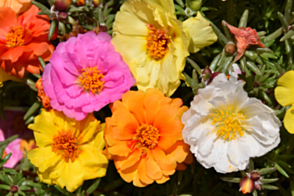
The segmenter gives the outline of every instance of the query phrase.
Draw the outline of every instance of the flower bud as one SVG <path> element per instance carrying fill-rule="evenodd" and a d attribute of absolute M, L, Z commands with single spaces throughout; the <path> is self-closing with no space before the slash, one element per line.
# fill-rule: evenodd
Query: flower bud
<path fill-rule="evenodd" d="M 55 0 L 54 5 L 55 10 L 60 11 L 66 12 L 69 8 L 72 2 L 72 0 Z"/>
<path fill-rule="evenodd" d="M 242 191 L 243 194 L 250 193 L 255 189 L 255 185 L 253 180 L 251 178 L 247 177 L 246 177 L 242 179 L 239 184 L 240 186 L 239 192 L 240 191 Z"/>
<path fill-rule="evenodd" d="M 206 66 L 205 70 L 204 68 L 201 75 L 201 76 L 204 82 L 208 80 L 209 80 L 210 76 L 211 76 L 212 72 L 209 67 L 210 66 Z"/>
<path fill-rule="evenodd" d="M 93 0 L 92 2 L 94 6 L 94 7 L 98 7 L 100 3 L 100 0 Z"/>
<path fill-rule="evenodd" d="M 77 7 L 84 6 L 86 2 L 84 1 L 86 0 L 78 0 L 74 5 Z"/>
<path fill-rule="evenodd" d="M 68 16 L 67 12 L 58 12 L 57 19 L 60 20 L 65 20 Z"/>
<path fill-rule="evenodd" d="M 202 0 L 196 0 L 192 1 L 190 6 L 192 10 L 196 11 L 200 10 L 202 2 Z"/>
<path fill-rule="evenodd" d="M 236 47 L 234 43 L 230 42 L 231 43 L 226 44 L 225 49 L 224 47 L 226 54 L 231 55 L 235 54 L 237 48 Z"/>
<path fill-rule="evenodd" d="M 258 181 L 260 178 L 260 174 L 257 172 L 251 172 L 250 177 L 253 181 Z"/>
<path fill-rule="evenodd" d="M 214 73 L 210 75 L 210 77 L 207 82 L 207 84 L 210 84 L 215 77 L 220 73 L 218 72 L 214 72 Z"/>
<path fill-rule="evenodd" d="M 18 192 L 18 187 L 15 185 L 14 185 L 10 187 L 10 192 L 13 193 L 13 194 Z"/>

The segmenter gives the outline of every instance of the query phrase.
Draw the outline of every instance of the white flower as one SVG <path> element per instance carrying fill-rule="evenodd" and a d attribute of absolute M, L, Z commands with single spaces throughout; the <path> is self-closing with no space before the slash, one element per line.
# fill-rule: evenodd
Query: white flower
<path fill-rule="evenodd" d="M 245 169 L 249 162 L 249 158 L 262 156 L 277 146 L 280 142 L 279 129 L 281 125 L 279 120 L 275 115 L 272 109 L 265 105 L 259 100 L 255 98 L 249 98 L 247 93 L 243 89 L 243 82 L 236 79 L 235 77 L 231 76 L 229 82 L 224 74 L 218 74 L 210 84 L 203 89 L 199 90 L 193 101 L 189 110 L 182 115 L 182 123 L 185 125 L 182 133 L 185 143 L 190 144 L 190 149 L 194 154 L 198 161 L 206 168 L 214 167 L 217 172 L 226 173 Z"/>

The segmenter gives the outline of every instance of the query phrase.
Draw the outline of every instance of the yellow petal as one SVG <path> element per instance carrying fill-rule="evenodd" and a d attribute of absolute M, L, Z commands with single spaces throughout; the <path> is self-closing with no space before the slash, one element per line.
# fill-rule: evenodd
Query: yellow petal
<path fill-rule="evenodd" d="M 175 8 L 173 0 L 145 0 L 150 4 L 154 4 L 161 8 L 162 10 L 162 8 L 173 17 L 176 18 L 175 14 L 174 16 L 175 10 Z"/>
<path fill-rule="evenodd" d="M 37 167 L 38 167 L 39 171 L 42 172 L 51 167 L 55 165 L 61 159 L 60 156 L 53 152 L 51 146 L 47 146 L 49 147 L 43 147 L 37 148 L 32 150 L 27 153 L 27 156 L 31 163 Z"/>
<path fill-rule="evenodd" d="M 197 17 L 186 19 L 183 23 L 184 32 L 185 32 L 190 41 L 189 48 L 190 53 L 195 53 L 199 51 L 199 50 L 216 42 L 217 38 L 209 22 L 198 12 Z"/>
<path fill-rule="evenodd" d="M 292 70 L 285 73 L 285 74 L 280 77 L 277 83 L 279 86 L 275 88 L 275 97 L 278 102 L 283 106 L 285 106 L 290 105 L 294 103 L 294 81 L 294 71 Z"/>
<path fill-rule="evenodd" d="M 115 25 L 113 25 L 113 32 L 115 33 L 116 31 L 121 33 L 122 34 L 138 36 L 143 36 L 143 37 L 147 35 L 147 28 L 146 24 L 142 21 L 142 19 L 137 16 L 136 13 L 133 12 L 132 4 L 128 1 L 124 3 L 121 8 L 121 11 L 117 12 L 115 20 Z M 143 10 L 141 11 L 145 12 L 147 11 Z M 124 11 L 127 10 L 129 11 Z"/>
<path fill-rule="evenodd" d="M 284 119 L 284 125 L 286 129 L 289 133 L 294 134 L 294 105 L 292 105 L 291 108 L 289 108 L 286 112 Z"/>
<path fill-rule="evenodd" d="M 56 180 L 56 184 L 60 186 L 60 187 L 64 187 L 65 186 L 68 191 L 71 192 L 75 191 L 78 187 L 82 185 L 84 180 L 84 174 L 82 165 L 79 159 L 77 159 L 73 162 L 70 161 L 65 164 L 64 163 L 64 167 L 62 170 L 60 174 L 60 177 Z"/>

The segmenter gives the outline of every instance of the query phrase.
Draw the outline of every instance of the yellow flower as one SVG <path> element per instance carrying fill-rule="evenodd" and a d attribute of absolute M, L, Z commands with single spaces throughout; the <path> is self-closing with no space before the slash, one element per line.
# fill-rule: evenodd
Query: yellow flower
<path fill-rule="evenodd" d="M 14 10 L 16 14 L 19 14 L 29 9 L 30 6 L 32 5 L 30 1 L 32 0 L 0 0 L 0 7 L 10 7 Z"/>
<path fill-rule="evenodd" d="M 65 186 L 68 191 L 72 192 L 82 185 L 84 180 L 92 179 L 105 176 L 108 163 L 108 160 L 104 154 L 101 153 L 105 145 L 103 138 L 104 123 L 102 126 L 91 113 L 84 120 L 80 121 L 66 117 L 62 112 L 51 110 L 48 113 L 46 110 L 42 110 L 41 114 L 35 118 L 34 124 L 30 124 L 28 127 L 34 131 L 34 134 L 38 148 L 29 151 L 27 155 L 32 164 L 35 165 L 37 173 L 41 181 L 48 184 L 56 184 L 62 188 Z"/>
<path fill-rule="evenodd" d="M 148 88 L 156 88 L 160 90 L 168 96 L 172 95 L 180 84 L 180 79 L 184 78 L 182 74 L 186 61 L 185 57 L 189 55 L 188 50 L 188 40 L 182 29 L 182 22 L 177 20 L 173 13 L 175 12 L 174 5 L 172 0 L 127 0 L 121 7 L 120 11 L 117 13 L 113 27 L 113 38 L 112 42 L 118 52 L 120 52 L 124 60 L 128 65 L 137 82 L 138 89 L 144 91 Z"/>
<path fill-rule="evenodd" d="M 200 12 L 198 12 L 197 16 L 193 18 L 189 18 L 183 22 L 183 29 L 187 36 L 190 41 L 189 46 L 189 52 L 194 53 L 198 52 L 201 49 L 212 44 L 217 41 L 217 37 L 214 32 L 208 21 L 202 16 Z"/>
<path fill-rule="evenodd" d="M 280 77 L 277 83 L 278 87 L 275 88 L 275 97 L 279 104 L 285 107 L 286 106 L 291 105 L 291 106 L 287 111 L 284 118 L 284 125 L 288 132 L 292 134 L 294 133 L 294 85 L 294 71 L 292 70 L 290 70 Z"/>
<path fill-rule="evenodd" d="M 8 80 L 21 81 L 21 80 L 13 76 L 8 75 L 1 67 L 0 69 L 0 87 L 4 86 L 3 85 L 3 81 L 4 82 Z"/>

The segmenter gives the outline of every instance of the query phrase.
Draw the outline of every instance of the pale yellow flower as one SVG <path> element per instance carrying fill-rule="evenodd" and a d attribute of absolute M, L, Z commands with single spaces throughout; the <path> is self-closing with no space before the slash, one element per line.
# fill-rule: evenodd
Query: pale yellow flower
<path fill-rule="evenodd" d="M 197 16 L 186 20 L 183 23 L 183 28 L 190 42 L 189 45 L 189 52 L 194 53 L 198 52 L 201 49 L 212 44 L 217 41 L 217 37 L 209 23 L 202 15 L 198 12 Z"/>
<path fill-rule="evenodd" d="M 182 22 L 176 19 L 175 15 L 172 14 L 175 12 L 173 0 L 127 0 L 121 7 L 120 11 L 117 13 L 113 27 L 113 38 L 112 42 L 118 52 L 120 52 L 124 60 L 128 65 L 137 82 L 138 89 L 144 91 L 148 88 L 156 88 L 160 90 L 168 96 L 172 95 L 180 84 L 180 81 L 183 77 L 182 72 L 185 66 L 186 61 L 185 57 L 189 55 L 188 50 L 188 40 L 182 29 Z"/>
<path fill-rule="evenodd" d="M 34 149 L 28 152 L 27 157 L 36 168 L 36 171 L 40 179 L 40 181 L 51 185 L 56 184 L 62 188 L 66 187 L 68 191 L 72 192 L 82 185 L 84 180 L 92 179 L 105 176 L 108 164 L 108 160 L 102 152 L 105 145 L 103 138 L 104 123 L 102 126 L 91 113 L 81 121 L 77 121 L 67 117 L 61 112 L 56 111 L 52 109 L 48 113 L 46 110 L 42 110 L 41 114 L 35 118 L 34 124 L 30 124 L 28 128 L 33 130 L 36 141 L 37 148 Z"/>
<path fill-rule="evenodd" d="M 3 7 L 10 7 L 14 10 L 16 14 L 19 14 L 29 9 L 30 6 L 32 5 L 30 1 L 32 0 L 0 0 L 0 8 Z"/>

